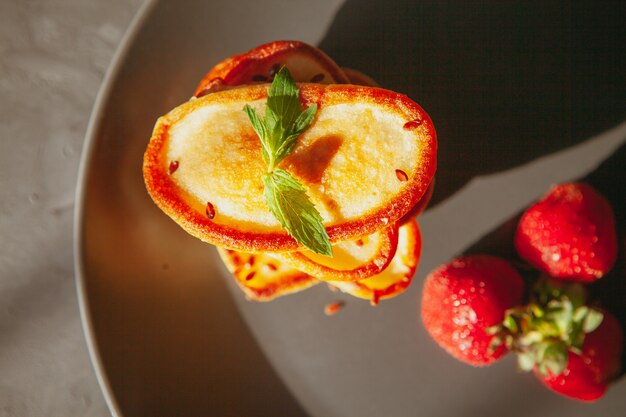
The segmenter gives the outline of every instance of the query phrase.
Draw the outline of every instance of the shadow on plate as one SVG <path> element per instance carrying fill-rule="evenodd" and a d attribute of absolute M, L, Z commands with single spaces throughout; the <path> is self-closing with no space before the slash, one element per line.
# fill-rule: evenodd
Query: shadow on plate
<path fill-rule="evenodd" d="M 383 87 L 405 93 L 427 110 L 436 127 L 439 141 L 437 184 L 431 207 L 444 200 L 474 177 L 509 169 L 575 144 L 618 124 L 626 118 L 626 4 L 622 2 L 548 2 L 540 1 L 506 2 L 494 0 L 480 2 L 427 0 L 348 0 L 341 9 L 319 47 L 341 65 L 361 70 L 376 79 Z"/>

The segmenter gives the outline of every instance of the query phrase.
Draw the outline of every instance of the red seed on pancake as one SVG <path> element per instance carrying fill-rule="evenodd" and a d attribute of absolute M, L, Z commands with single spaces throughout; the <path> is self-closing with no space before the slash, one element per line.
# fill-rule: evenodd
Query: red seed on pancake
<path fill-rule="evenodd" d="M 216 213 L 215 208 L 213 204 L 209 202 L 207 202 L 206 209 L 206 216 L 210 219 L 214 219 Z"/>
<path fill-rule="evenodd" d="M 168 168 L 168 171 L 170 175 L 174 173 L 178 168 L 179 166 L 179 162 L 176 160 L 172 161 L 171 161 Z"/>
<path fill-rule="evenodd" d="M 403 170 L 397 169 L 395 171 L 397 177 L 399 181 L 404 182 L 408 181 L 408 176 Z"/>
<path fill-rule="evenodd" d="M 402 127 L 406 130 L 411 130 L 415 129 L 420 126 L 423 122 L 423 121 L 419 119 L 416 119 L 405 123 Z"/>

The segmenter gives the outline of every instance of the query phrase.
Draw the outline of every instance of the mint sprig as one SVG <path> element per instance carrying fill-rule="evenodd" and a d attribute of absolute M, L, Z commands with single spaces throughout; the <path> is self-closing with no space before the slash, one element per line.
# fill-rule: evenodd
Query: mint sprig
<path fill-rule="evenodd" d="M 262 119 L 252 107 L 246 104 L 244 109 L 262 143 L 262 156 L 268 168 L 268 172 L 263 177 L 265 199 L 271 213 L 295 240 L 314 252 L 328 256 L 333 256 L 330 241 L 322 222 L 322 218 L 311 201 L 303 185 L 286 171 L 277 167 L 280 162 L 292 152 L 297 142 L 297 137 L 310 127 L 317 111 L 317 103 L 302 111 L 299 99 L 299 90 L 287 68 L 283 67 L 276 75 L 269 89 L 264 118 Z"/>
<path fill-rule="evenodd" d="M 296 240 L 315 252 L 329 256 L 332 255 L 331 245 L 320 215 L 310 200 L 303 186 L 286 171 L 281 169 L 276 169 L 263 176 L 264 190 L 265 197 L 271 212 L 280 223 Z"/>

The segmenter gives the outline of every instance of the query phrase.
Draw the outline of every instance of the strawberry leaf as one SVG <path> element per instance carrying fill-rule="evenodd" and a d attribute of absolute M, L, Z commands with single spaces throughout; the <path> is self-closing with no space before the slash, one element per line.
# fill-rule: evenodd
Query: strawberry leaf
<path fill-rule="evenodd" d="M 572 317 L 573 321 L 578 323 L 583 321 L 588 314 L 590 310 L 587 306 L 579 306 L 574 312 Z"/>
<path fill-rule="evenodd" d="M 522 352 L 518 353 L 517 360 L 519 369 L 527 372 L 532 370 L 535 365 L 535 355 L 533 351 L 529 350 L 530 351 Z"/>
<path fill-rule="evenodd" d="M 504 327 L 513 333 L 515 333 L 518 331 L 518 327 L 517 323 L 514 318 L 510 315 L 506 315 L 503 324 Z"/>
<path fill-rule="evenodd" d="M 560 333 L 564 333 L 568 331 L 570 327 L 572 321 L 573 313 L 573 307 L 571 301 L 568 299 L 562 299 L 560 300 L 552 300 L 548 303 L 548 307 L 551 308 L 550 312 L 547 316 L 548 319 L 554 322 L 558 329 Z"/>
<path fill-rule="evenodd" d="M 590 333 L 599 327 L 603 319 L 603 314 L 595 309 L 590 309 L 588 313 L 583 320 L 583 324 L 582 328 L 585 333 Z"/>
<path fill-rule="evenodd" d="M 553 375 L 560 375 L 565 369 L 567 365 L 568 360 L 568 356 L 567 349 L 562 343 L 552 343 L 547 345 L 543 352 L 542 358 L 542 362 L 547 370 Z"/>
<path fill-rule="evenodd" d="M 586 301 L 586 290 L 579 285 L 551 281 L 542 277 L 537 283 L 532 293 L 530 302 L 526 305 L 507 310 L 501 324 L 489 328 L 488 332 L 495 335 L 492 343 L 493 349 L 503 344 L 510 350 L 518 353 L 518 363 L 521 370 L 535 369 L 542 375 L 558 375 L 566 369 L 570 352 L 580 354 L 586 335 L 596 329 L 602 321 L 602 313 L 585 305 Z"/>

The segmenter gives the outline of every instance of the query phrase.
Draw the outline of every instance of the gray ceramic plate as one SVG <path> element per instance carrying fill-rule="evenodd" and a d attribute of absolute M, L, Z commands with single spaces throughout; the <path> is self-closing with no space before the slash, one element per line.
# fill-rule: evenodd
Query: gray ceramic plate
<path fill-rule="evenodd" d="M 497 416 L 506 408 L 508 416 L 623 416 L 626 380 L 615 385 L 604 400 L 590 407 L 551 394 L 528 375 L 519 375 L 511 358 L 486 369 L 473 369 L 450 358 L 427 337 L 418 316 L 422 280 L 429 270 L 463 251 L 545 191 L 550 184 L 585 175 L 622 143 L 626 135 L 622 109 L 576 135 L 552 136 L 527 143 L 515 134 L 519 129 L 516 105 L 497 102 L 499 88 L 509 87 L 506 97 L 544 104 L 548 115 L 553 101 L 575 107 L 578 101 L 563 101 L 575 79 L 564 79 L 565 90 L 549 90 L 543 95 L 523 97 L 524 87 L 512 81 L 539 82 L 526 75 L 507 73 L 507 66 L 518 68 L 516 48 L 505 58 L 502 79 L 490 72 L 496 58 L 479 55 L 514 40 L 493 27 L 493 12 L 481 14 L 481 9 L 463 10 L 465 2 L 444 6 L 423 2 L 385 2 L 297 1 L 233 2 L 187 1 L 148 3 L 137 16 L 108 74 L 93 113 L 82 163 L 76 222 L 76 252 L 79 293 L 85 327 L 96 371 L 114 416 L 226 415 L 249 416 Z M 145 190 L 141 173 L 142 155 L 156 118 L 187 99 L 202 75 L 218 60 L 274 39 L 298 39 L 322 45 L 342 65 L 362 68 L 391 88 L 408 93 L 430 112 L 438 129 L 441 146 L 437 205 L 421 217 L 424 245 L 422 262 L 410 290 L 374 309 L 362 301 L 331 293 L 323 285 L 271 303 L 248 303 L 227 276 L 213 248 L 190 237 L 153 205 Z M 346 300 L 348 306 L 336 317 L 323 316 L 323 305 L 338 298 Z M 488 23 L 475 26 L 458 23 L 469 15 Z M 551 119 L 554 125 L 572 127 L 572 120 Z M 531 137 L 540 119 L 521 130 Z M 484 106 L 482 121 L 474 118 L 476 107 Z M 453 41 L 460 32 L 467 41 L 463 46 Z M 483 73 L 490 80 L 485 83 L 474 76 Z M 495 110 L 509 108 L 508 113 L 492 115 Z M 518 13 L 510 7 L 497 13 Z"/>

